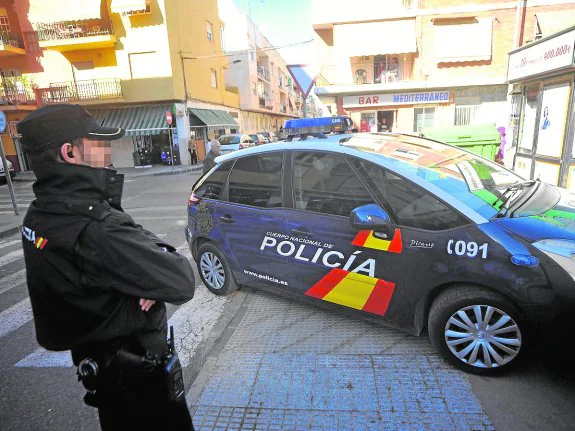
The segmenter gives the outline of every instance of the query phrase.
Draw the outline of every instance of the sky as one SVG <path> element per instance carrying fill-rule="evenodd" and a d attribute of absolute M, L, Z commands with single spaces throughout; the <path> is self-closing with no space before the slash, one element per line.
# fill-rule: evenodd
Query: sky
<path fill-rule="evenodd" d="M 247 13 L 251 10 L 251 18 L 262 32 L 274 46 L 283 45 L 314 39 L 315 35 L 312 26 L 312 0 L 235 0 L 237 6 Z M 312 62 L 314 53 L 313 42 L 306 44 L 278 50 L 287 64 L 299 64 Z"/>

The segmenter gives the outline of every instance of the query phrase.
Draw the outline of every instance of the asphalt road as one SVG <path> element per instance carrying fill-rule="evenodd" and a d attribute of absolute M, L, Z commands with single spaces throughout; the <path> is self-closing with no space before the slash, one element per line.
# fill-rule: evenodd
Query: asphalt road
<path fill-rule="evenodd" d="M 239 292 L 247 299 L 210 355 L 188 398 L 198 423 L 216 410 L 221 414 L 230 402 L 240 411 L 243 407 L 232 397 L 250 386 L 247 374 L 257 362 L 259 371 L 252 382 L 265 397 L 259 400 L 261 404 L 285 403 L 281 396 L 291 397 L 278 382 L 296 368 L 305 388 L 305 370 L 326 384 L 353 369 L 355 380 L 367 379 L 366 367 L 352 368 L 370 355 L 373 365 L 367 372 L 396 383 L 387 397 L 378 401 L 402 406 L 398 411 L 394 406 L 390 414 L 413 418 L 400 429 L 433 431 L 437 429 L 474 431 L 486 429 L 504 431 L 573 431 L 575 422 L 575 369 L 571 364 L 570 340 L 565 340 L 565 348 L 551 351 L 539 341 L 534 342 L 535 350 L 518 370 L 508 375 L 490 378 L 466 375 L 440 363 L 425 339 L 417 338 L 276 296 L 248 289 Z M 24 269 L 19 236 L 0 239 L 0 430 L 99 430 L 96 411 L 82 404 L 83 388 L 77 381 L 67 353 L 48 353 L 38 349 L 24 279 Z M 128 179 L 125 186 L 124 207 L 138 222 L 181 250 L 186 250 L 183 231 L 186 221 L 185 207 L 190 189 L 197 176 L 184 175 L 147 178 Z M 404 412 L 400 409 L 425 400 L 436 402 L 435 389 L 454 411 L 449 411 L 449 420 L 445 421 L 432 410 Z M 199 289 L 192 303 L 206 302 L 206 310 L 222 309 L 222 303 L 203 289 Z M 322 369 L 313 369 L 313 363 L 320 363 L 318 354 L 338 367 L 340 363 L 349 364 L 337 372 L 321 377 Z M 179 334 L 184 340 L 189 339 L 201 327 L 210 335 L 210 326 L 185 321 L 179 326 L 188 328 L 189 334 Z M 17 183 L 17 194 L 22 202 L 32 200 L 31 183 Z M 195 313 L 182 307 L 169 307 L 170 319 L 181 320 Z M 341 394 L 352 405 L 358 404 L 350 394 L 369 395 L 360 386 L 345 389 L 356 392 Z M 338 396 L 339 388 L 318 386 L 312 389 L 322 394 Z M 0 186 L 0 205 L 10 205 L 6 186 Z M 309 417 L 322 418 L 322 411 L 311 410 L 306 413 Z M 296 393 L 294 400 L 302 405 L 305 395 Z M 204 421 L 200 430 L 218 429 Z M 355 422 L 353 429 L 368 429 Z M 472 415 L 464 409 L 470 404 L 473 408 Z M 182 341 L 182 353 L 187 349 L 187 341 Z M 375 383 L 385 386 L 385 379 Z M 202 318 L 203 311 L 194 315 Z"/>

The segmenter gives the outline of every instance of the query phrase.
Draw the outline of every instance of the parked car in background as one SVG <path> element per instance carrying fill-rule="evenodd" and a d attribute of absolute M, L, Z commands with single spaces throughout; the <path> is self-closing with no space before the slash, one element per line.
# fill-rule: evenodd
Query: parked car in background
<path fill-rule="evenodd" d="M 218 140 L 221 146 L 221 154 L 226 154 L 235 151 L 255 146 L 254 142 L 250 135 L 244 134 L 227 134 L 221 136 Z"/>
<path fill-rule="evenodd" d="M 259 134 L 254 134 L 250 135 L 256 146 L 257 145 L 262 145 L 270 142 L 268 140 L 263 134 L 257 133 Z"/>
<path fill-rule="evenodd" d="M 261 134 L 265 136 L 270 143 L 273 142 L 277 142 L 278 140 L 278 139 L 277 135 L 273 132 L 262 132 L 258 133 Z"/>
<path fill-rule="evenodd" d="M 1 158 L 0 160 L 0 182 L 5 182 L 6 178 L 4 170 L 4 166 Z M 11 179 L 14 179 L 15 175 L 16 175 L 15 170 L 12 164 L 8 159 L 7 162 L 9 172 Z"/>

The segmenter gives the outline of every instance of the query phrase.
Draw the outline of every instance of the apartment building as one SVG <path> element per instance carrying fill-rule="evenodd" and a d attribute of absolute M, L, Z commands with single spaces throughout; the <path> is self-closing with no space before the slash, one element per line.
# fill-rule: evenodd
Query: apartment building
<path fill-rule="evenodd" d="M 14 125 L 33 109 L 50 103 L 77 103 L 86 107 L 102 124 L 121 126 L 127 130 L 126 137 L 113 143 L 113 163 L 118 167 L 161 163 L 172 141 L 181 163 L 189 163 L 188 138 L 206 141 L 214 134 L 240 128 L 239 94 L 226 90 L 223 79 L 226 60 L 222 56 L 222 24 L 219 18 L 216 0 L 54 0 L 48 2 L 41 0 L 0 0 L 0 70 L 2 78 L 0 89 L 0 108 L 6 112 L 10 125 L 5 141 L 8 157 L 20 168 L 27 169 L 26 157 L 19 145 Z M 171 127 L 167 117 L 173 118 Z"/>
<path fill-rule="evenodd" d="M 262 131 L 272 131 L 276 132 L 286 119 L 302 116 L 303 99 L 297 90 L 287 70 L 285 61 L 251 19 L 242 11 L 238 9 L 232 0 L 219 0 L 220 16 L 225 25 L 224 39 L 226 52 L 228 56 L 229 67 L 226 73 L 226 81 L 227 85 L 239 88 L 240 102 L 244 132 L 251 133 Z"/>
<path fill-rule="evenodd" d="M 355 0 L 352 7 L 332 8 L 329 0 L 313 0 L 313 26 L 318 37 L 317 56 L 322 67 L 315 94 L 335 113 L 351 115 L 358 129 L 368 131 L 388 130 L 415 133 L 426 127 L 489 123 L 508 129 L 508 139 L 511 110 L 507 77 L 508 53 L 517 46 L 516 35 L 520 33 L 524 44 L 538 37 L 533 17 L 539 17 L 547 32 L 553 33 L 575 22 L 575 3 L 566 1 L 529 0 L 518 18 L 518 1 L 478 0 L 469 1 L 459 0 Z"/>

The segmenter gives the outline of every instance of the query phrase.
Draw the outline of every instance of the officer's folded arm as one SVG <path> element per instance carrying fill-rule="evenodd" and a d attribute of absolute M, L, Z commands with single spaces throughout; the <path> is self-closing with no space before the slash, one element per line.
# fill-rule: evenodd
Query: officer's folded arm
<path fill-rule="evenodd" d="M 195 279 L 191 264 L 187 258 L 179 253 L 172 247 L 134 223 L 129 216 L 123 213 L 117 213 L 108 217 L 101 223 L 95 223 L 88 227 L 85 233 L 87 237 L 97 238 L 97 242 L 100 246 L 94 266 L 103 270 L 99 277 L 108 279 L 115 290 L 140 299 L 140 307 L 146 306 L 146 311 L 153 305 L 152 301 L 160 301 L 180 305 L 192 299 L 195 291 Z"/>

